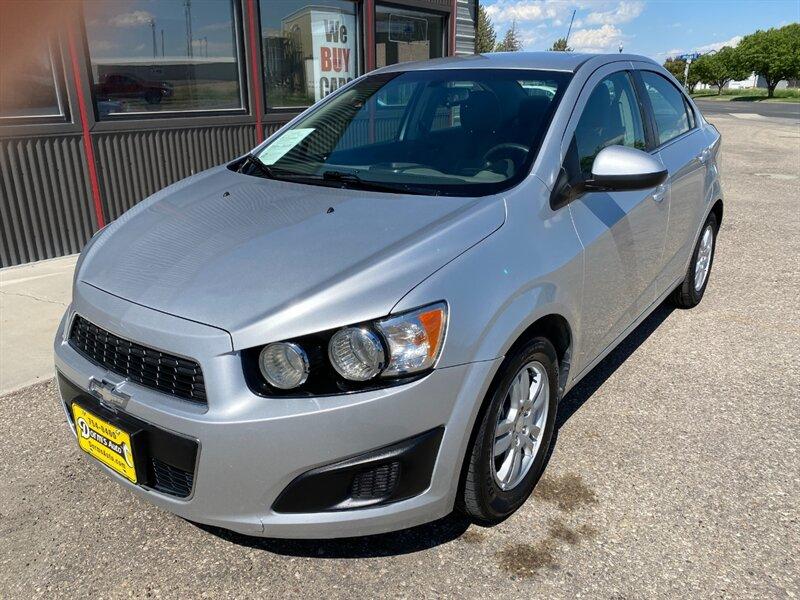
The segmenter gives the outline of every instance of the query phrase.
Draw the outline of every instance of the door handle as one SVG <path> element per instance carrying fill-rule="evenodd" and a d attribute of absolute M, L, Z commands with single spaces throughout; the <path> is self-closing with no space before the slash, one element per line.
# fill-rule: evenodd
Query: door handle
<path fill-rule="evenodd" d="M 666 195 L 667 188 L 666 184 L 662 183 L 657 186 L 654 191 L 652 195 L 653 200 L 658 203 L 662 202 Z"/>

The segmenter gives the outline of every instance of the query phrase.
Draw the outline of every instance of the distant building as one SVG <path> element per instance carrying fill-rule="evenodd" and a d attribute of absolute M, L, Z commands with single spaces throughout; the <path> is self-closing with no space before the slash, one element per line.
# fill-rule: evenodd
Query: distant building
<path fill-rule="evenodd" d="M 4 267 L 78 252 L 94 232 L 152 193 L 180 179 L 243 154 L 309 106 L 353 78 L 381 66 L 405 61 L 473 53 L 478 0 L 219 0 L 214 2 L 151 0 L 87 0 L 83 3 L 58 0 L 1 0 L 0 29 L 4 54 L 0 63 L 0 264 Z"/>

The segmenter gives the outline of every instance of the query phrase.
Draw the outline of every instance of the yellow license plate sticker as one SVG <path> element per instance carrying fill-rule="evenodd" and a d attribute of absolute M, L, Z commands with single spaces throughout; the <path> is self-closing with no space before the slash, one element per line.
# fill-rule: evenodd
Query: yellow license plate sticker
<path fill-rule="evenodd" d="M 128 433 L 94 415 L 77 404 L 72 403 L 72 412 L 80 448 L 85 452 L 135 484 L 137 479 L 130 438 Z"/>

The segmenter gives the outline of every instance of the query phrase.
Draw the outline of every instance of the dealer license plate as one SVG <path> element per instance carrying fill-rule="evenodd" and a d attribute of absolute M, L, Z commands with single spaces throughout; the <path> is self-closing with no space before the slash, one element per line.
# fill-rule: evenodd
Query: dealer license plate
<path fill-rule="evenodd" d="M 88 454 L 135 484 L 137 479 L 132 447 L 129 433 L 109 423 L 85 409 L 76 403 L 72 403 L 72 412 L 80 448 Z"/>

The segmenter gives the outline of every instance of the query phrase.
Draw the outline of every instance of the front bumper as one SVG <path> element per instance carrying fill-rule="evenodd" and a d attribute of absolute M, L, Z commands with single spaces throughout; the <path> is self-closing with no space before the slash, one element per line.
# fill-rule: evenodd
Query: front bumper
<path fill-rule="evenodd" d="M 364 535 L 409 527 L 444 516 L 452 510 L 462 462 L 474 418 L 496 366 L 496 360 L 436 370 L 421 380 L 397 387 L 347 395 L 318 398 L 262 398 L 251 393 L 245 382 L 238 353 L 233 351 L 228 333 L 133 304 L 78 282 L 73 305 L 64 317 L 55 342 L 55 361 L 58 372 L 81 389 L 88 389 L 89 378 L 115 380 L 121 379 L 77 353 L 67 342 L 64 331 L 75 311 L 110 332 L 145 345 L 191 358 L 203 365 L 209 405 L 199 406 L 126 381 L 120 384 L 130 399 L 122 412 L 139 420 L 199 443 L 191 495 L 180 499 L 130 483 L 98 463 L 101 469 L 136 494 L 158 506 L 191 520 L 252 535 L 319 538 Z M 302 474 L 410 439 L 443 428 L 428 487 L 412 497 L 379 505 L 315 512 L 278 512 L 273 508 L 281 493 Z"/>

